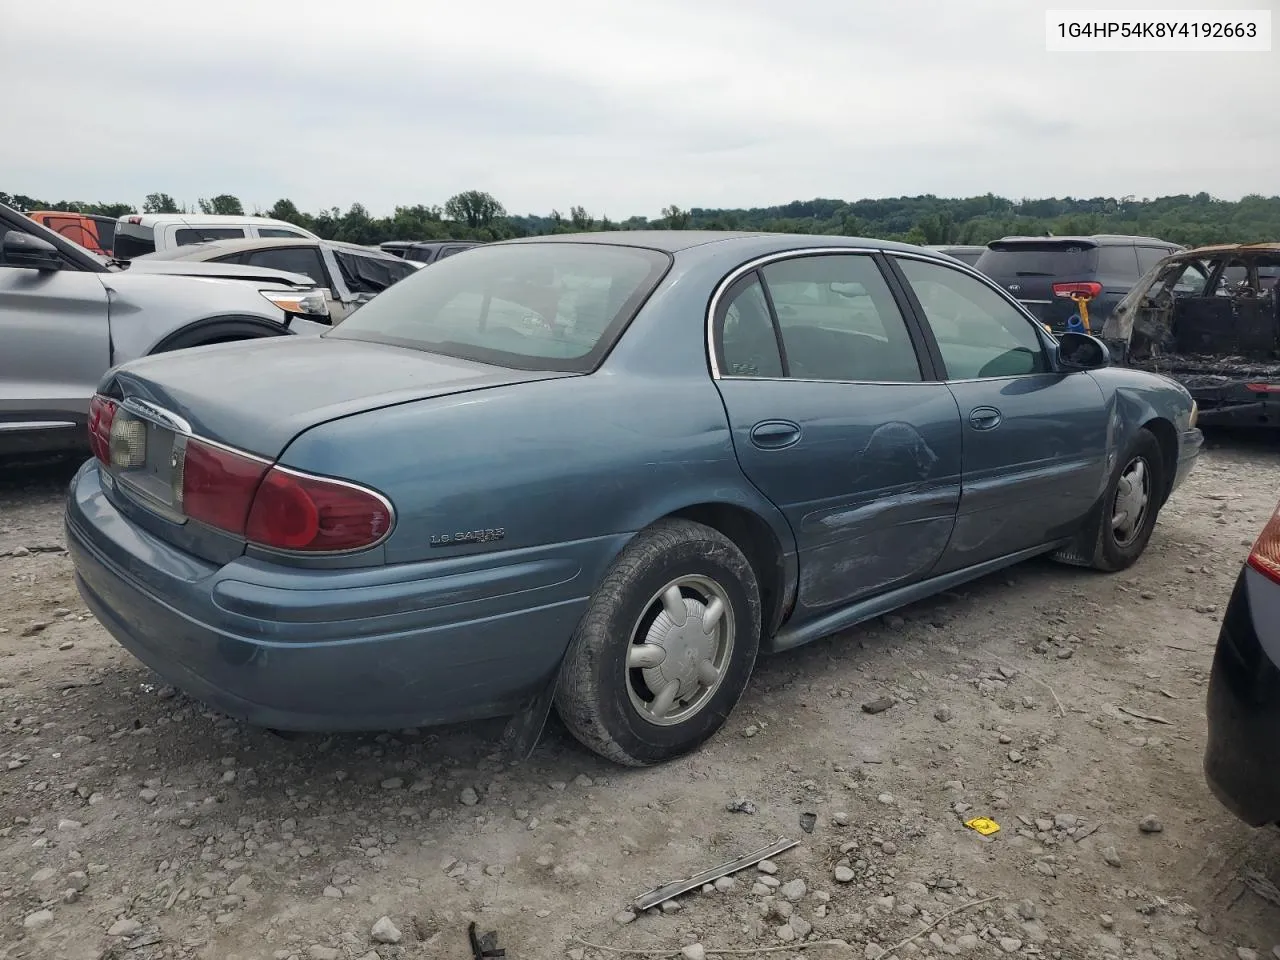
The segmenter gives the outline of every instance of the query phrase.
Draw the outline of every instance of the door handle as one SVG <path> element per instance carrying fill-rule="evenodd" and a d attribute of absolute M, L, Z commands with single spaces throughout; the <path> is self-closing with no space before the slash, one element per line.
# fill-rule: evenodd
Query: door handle
<path fill-rule="evenodd" d="M 988 406 L 982 406 L 972 409 L 969 418 L 970 422 L 975 430 L 990 430 L 998 426 L 1002 421 L 1002 414 L 998 409 Z"/>
<path fill-rule="evenodd" d="M 750 436 L 752 443 L 759 448 L 768 449 L 776 449 L 788 447 L 798 441 L 801 435 L 801 427 L 794 422 L 781 420 L 772 420 L 758 423 L 751 429 Z"/>

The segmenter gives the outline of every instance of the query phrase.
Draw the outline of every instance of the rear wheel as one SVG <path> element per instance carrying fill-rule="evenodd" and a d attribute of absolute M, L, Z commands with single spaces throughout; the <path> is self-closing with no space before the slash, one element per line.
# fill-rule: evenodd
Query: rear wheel
<path fill-rule="evenodd" d="M 1150 431 L 1141 428 L 1117 463 L 1104 498 L 1098 541 L 1092 564 L 1095 568 L 1109 572 L 1119 571 L 1132 565 L 1144 552 L 1152 534 L 1162 502 L 1165 488 L 1165 471 L 1163 453 L 1158 441 Z"/>
<path fill-rule="evenodd" d="M 557 711 L 574 736 L 592 750 L 613 761 L 630 766 L 643 766 L 667 760 L 695 749 L 719 730 L 746 688 L 759 647 L 761 606 L 756 576 L 739 547 L 716 530 L 690 521 L 664 520 L 640 533 L 624 550 L 599 585 L 576 632 L 562 668 L 555 695 Z"/>

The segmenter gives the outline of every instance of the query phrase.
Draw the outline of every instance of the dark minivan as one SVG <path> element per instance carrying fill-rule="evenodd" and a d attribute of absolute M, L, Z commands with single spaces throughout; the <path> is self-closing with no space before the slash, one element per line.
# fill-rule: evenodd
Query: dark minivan
<path fill-rule="evenodd" d="M 1182 249 L 1179 245 L 1154 238 L 1113 235 L 1062 237 L 1007 237 L 990 243 L 974 265 L 1016 297 L 1028 310 L 1055 333 L 1066 332 L 1070 318 L 1081 315 L 1076 298 L 1086 298 L 1090 330 L 1096 333 L 1118 303 L 1148 270 L 1163 258 Z"/>

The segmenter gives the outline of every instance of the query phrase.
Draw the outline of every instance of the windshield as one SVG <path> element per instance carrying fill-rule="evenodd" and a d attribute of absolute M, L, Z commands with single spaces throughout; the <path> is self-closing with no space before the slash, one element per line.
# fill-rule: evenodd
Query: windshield
<path fill-rule="evenodd" d="M 518 369 L 583 372 L 593 369 L 669 267 L 672 258 L 655 250 L 601 244 L 548 242 L 485 246 L 470 250 L 466 257 L 450 257 L 388 288 L 325 336 L 389 343 Z"/>
<path fill-rule="evenodd" d="M 1070 244 L 1049 241 L 1000 244 L 992 244 L 978 259 L 975 265 L 978 270 L 992 277 L 1047 277 L 1081 275 L 1093 272 L 1097 261 L 1097 247 L 1092 245 Z"/>

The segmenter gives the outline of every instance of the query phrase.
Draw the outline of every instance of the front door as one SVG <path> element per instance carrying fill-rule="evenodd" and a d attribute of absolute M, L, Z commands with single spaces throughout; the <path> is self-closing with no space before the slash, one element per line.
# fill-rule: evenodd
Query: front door
<path fill-rule="evenodd" d="M 954 534 L 937 572 L 949 572 L 1072 536 L 1103 492 L 1107 477 L 1106 459 L 1108 420 L 1101 389 L 1087 372 L 1053 372 L 1045 341 L 1028 317 L 988 283 L 950 266 L 904 257 L 894 258 L 934 337 L 950 389 L 958 405 L 963 433 L 963 491 Z"/>
<path fill-rule="evenodd" d="M 53 433 L 70 433 L 83 425 L 91 398 L 103 373 L 111 366 L 107 293 L 98 275 L 65 260 L 61 269 L 44 271 L 5 263 L 0 251 L 0 441 Z M 0 219 L 0 234 L 13 228 Z"/>
<path fill-rule="evenodd" d="M 736 280 L 720 299 L 714 322 L 719 388 L 729 416 L 737 456 L 746 475 L 786 515 L 797 541 L 800 581 L 793 623 L 927 575 L 941 556 L 951 534 L 960 495 L 960 425 L 955 401 L 945 384 L 925 379 L 912 335 L 873 256 L 865 254 L 794 255 L 768 263 Z"/>

